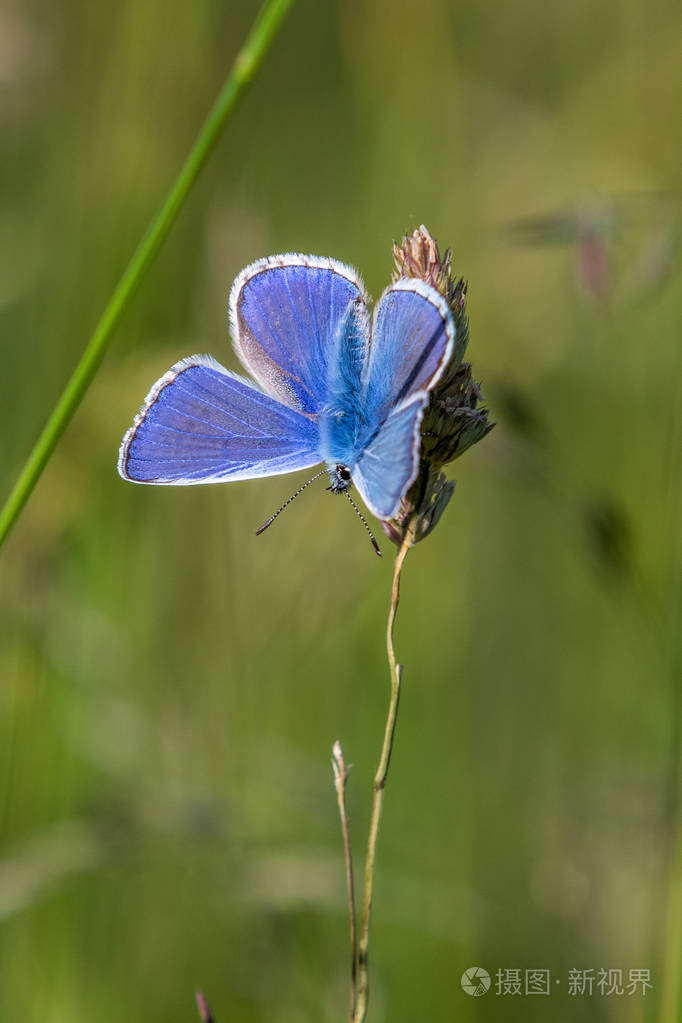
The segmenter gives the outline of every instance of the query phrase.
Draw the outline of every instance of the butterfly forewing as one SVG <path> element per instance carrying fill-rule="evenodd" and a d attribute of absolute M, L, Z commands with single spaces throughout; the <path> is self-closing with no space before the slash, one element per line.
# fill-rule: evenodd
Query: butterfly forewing
<path fill-rule="evenodd" d="M 175 365 L 151 390 L 144 406 L 122 442 L 119 459 L 119 472 L 124 478 L 141 483 L 182 485 L 254 478 L 285 473 L 315 465 L 320 462 L 318 428 L 309 418 L 278 402 L 242 378 L 230 373 L 208 356 L 193 356 Z"/>
<path fill-rule="evenodd" d="M 246 268 L 235 281 L 230 298 L 230 321 L 235 351 L 243 364 L 265 390 L 280 401 L 307 414 L 317 414 L 326 401 L 330 360 L 333 356 L 336 335 L 351 303 L 358 301 L 364 304 L 363 284 L 354 270 L 332 259 L 291 254 L 261 260 Z"/>

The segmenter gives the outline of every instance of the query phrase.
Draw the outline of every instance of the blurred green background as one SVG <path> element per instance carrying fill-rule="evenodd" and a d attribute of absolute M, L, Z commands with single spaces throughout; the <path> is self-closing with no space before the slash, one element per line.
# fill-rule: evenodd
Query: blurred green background
<path fill-rule="evenodd" d="M 682 875 L 679 845 L 681 354 L 682 277 L 676 250 L 682 166 L 682 14 L 676 0 L 409 2 L 299 0 L 117 334 L 112 350 L 6 546 L 0 568 L 0 1020 L 42 1023 L 193 1020 L 193 989 L 203 987 L 219 1022 L 345 1020 L 348 960 L 343 864 L 330 763 L 331 743 L 340 738 L 353 769 L 347 795 L 359 868 L 387 700 L 384 632 L 391 572 L 389 543 L 380 563 L 347 505 L 314 487 L 261 539 L 253 531 L 305 477 L 204 488 L 135 488 L 115 474 L 117 445 L 152 382 L 185 354 L 208 352 L 237 369 L 228 341 L 226 300 L 235 273 L 256 257 L 289 250 L 327 254 L 358 266 L 375 297 L 390 279 L 391 241 L 424 221 L 469 281 L 470 357 L 498 426 L 456 465 L 457 490 L 439 529 L 408 558 L 396 638 L 405 686 L 380 843 L 372 953 L 371 1020 L 674 1020 Z M 76 0 L 3 0 L 0 10 L 0 346 L 0 478 L 4 499 L 135 244 L 170 183 L 257 9 L 254 2 L 127 0 L 107 6 Z M 551 969 L 552 996 L 464 995 L 459 976 L 475 964 L 488 969 Z M 646 995 L 568 996 L 569 969 L 650 968 L 653 988 Z"/>

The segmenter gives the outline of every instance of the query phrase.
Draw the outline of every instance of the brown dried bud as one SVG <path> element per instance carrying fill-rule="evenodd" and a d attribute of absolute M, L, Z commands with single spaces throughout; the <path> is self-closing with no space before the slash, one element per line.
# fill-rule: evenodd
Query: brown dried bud
<path fill-rule="evenodd" d="M 436 526 L 455 489 L 455 482 L 447 480 L 443 473 L 429 472 L 420 482 L 423 488 L 419 502 L 419 511 L 415 525 L 413 543 L 425 538 Z M 401 543 L 415 510 L 411 497 L 414 488 L 411 488 L 402 501 L 395 520 L 382 520 L 382 527 L 387 537 L 398 547 Z"/>
<path fill-rule="evenodd" d="M 489 432 L 494 424 L 489 422 L 487 409 L 477 407 L 482 399 L 480 385 L 473 379 L 470 363 L 461 363 L 454 368 L 452 362 L 434 389 L 422 420 L 422 437 L 421 458 L 429 461 L 436 467 L 444 466 L 460 455 Z"/>
<path fill-rule="evenodd" d="M 441 258 L 437 244 L 424 225 L 403 238 L 400 244 L 393 242 L 393 255 L 397 270 L 394 274 L 394 281 L 402 277 L 424 280 L 433 287 L 452 305 L 454 284 L 451 273 L 452 254 L 449 248 Z"/>

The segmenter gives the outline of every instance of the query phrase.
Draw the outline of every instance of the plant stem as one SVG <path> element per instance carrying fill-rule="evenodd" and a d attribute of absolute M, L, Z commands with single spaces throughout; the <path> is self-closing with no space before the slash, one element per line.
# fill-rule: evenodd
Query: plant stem
<path fill-rule="evenodd" d="M 18 518 L 60 438 L 92 381 L 106 351 L 112 334 L 137 287 L 151 264 L 185 200 L 206 162 L 226 121 L 260 66 L 270 44 L 293 0 L 268 0 L 261 9 L 237 57 L 227 78 L 163 204 L 141 240 L 113 293 L 74 371 L 26 462 L 0 513 L 0 547 Z"/>
<path fill-rule="evenodd" d="M 332 760 L 334 779 L 343 836 L 346 871 L 347 890 L 349 905 L 350 939 L 351 953 L 351 984 L 350 1001 L 351 1021 L 353 1017 L 356 998 L 357 970 L 357 932 L 355 906 L 354 884 L 349 826 L 345 804 L 345 786 L 348 780 L 349 770 L 345 762 L 341 745 L 338 741 L 334 743 Z"/>
<path fill-rule="evenodd" d="M 406 555 L 413 542 L 416 516 L 409 524 L 395 559 L 390 606 L 387 626 L 386 641 L 391 683 L 390 699 L 380 760 L 374 780 L 372 805 L 365 868 L 365 878 L 357 962 L 357 993 L 350 1023 L 363 1023 L 366 1017 L 369 995 L 369 983 L 368 960 L 370 926 L 377 843 L 385 787 L 389 769 L 401 689 L 402 667 L 396 660 L 393 643 L 394 625 L 399 602 L 401 572 Z"/>

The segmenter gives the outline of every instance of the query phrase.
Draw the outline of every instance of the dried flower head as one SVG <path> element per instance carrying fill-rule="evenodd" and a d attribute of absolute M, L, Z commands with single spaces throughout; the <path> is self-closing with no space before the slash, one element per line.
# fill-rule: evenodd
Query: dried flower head
<path fill-rule="evenodd" d="M 470 364 L 463 361 L 469 336 L 466 302 L 467 285 L 463 279 L 456 280 L 452 274 L 452 254 L 450 248 L 441 256 L 436 241 L 423 225 L 392 248 L 397 271 L 394 280 L 404 277 L 420 279 L 431 285 L 447 300 L 452 312 L 456 330 L 455 347 L 449 363 L 430 395 L 430 401 L 424 412 L 421 427 L 420 465 L 417 478 L 403 499 L 395 519 L 382 522 L 385 534 L 397 545 L 401 543 L 408 528 L 412 529 L 414 543 L 431 533 L 454 492 L 454 483 L 447 481 L 442 468 L 484 437 L 495 425 L 489 421 L 487 409 L 481 406 L 482 396 L 479 384 L 474 380 Z"/>

